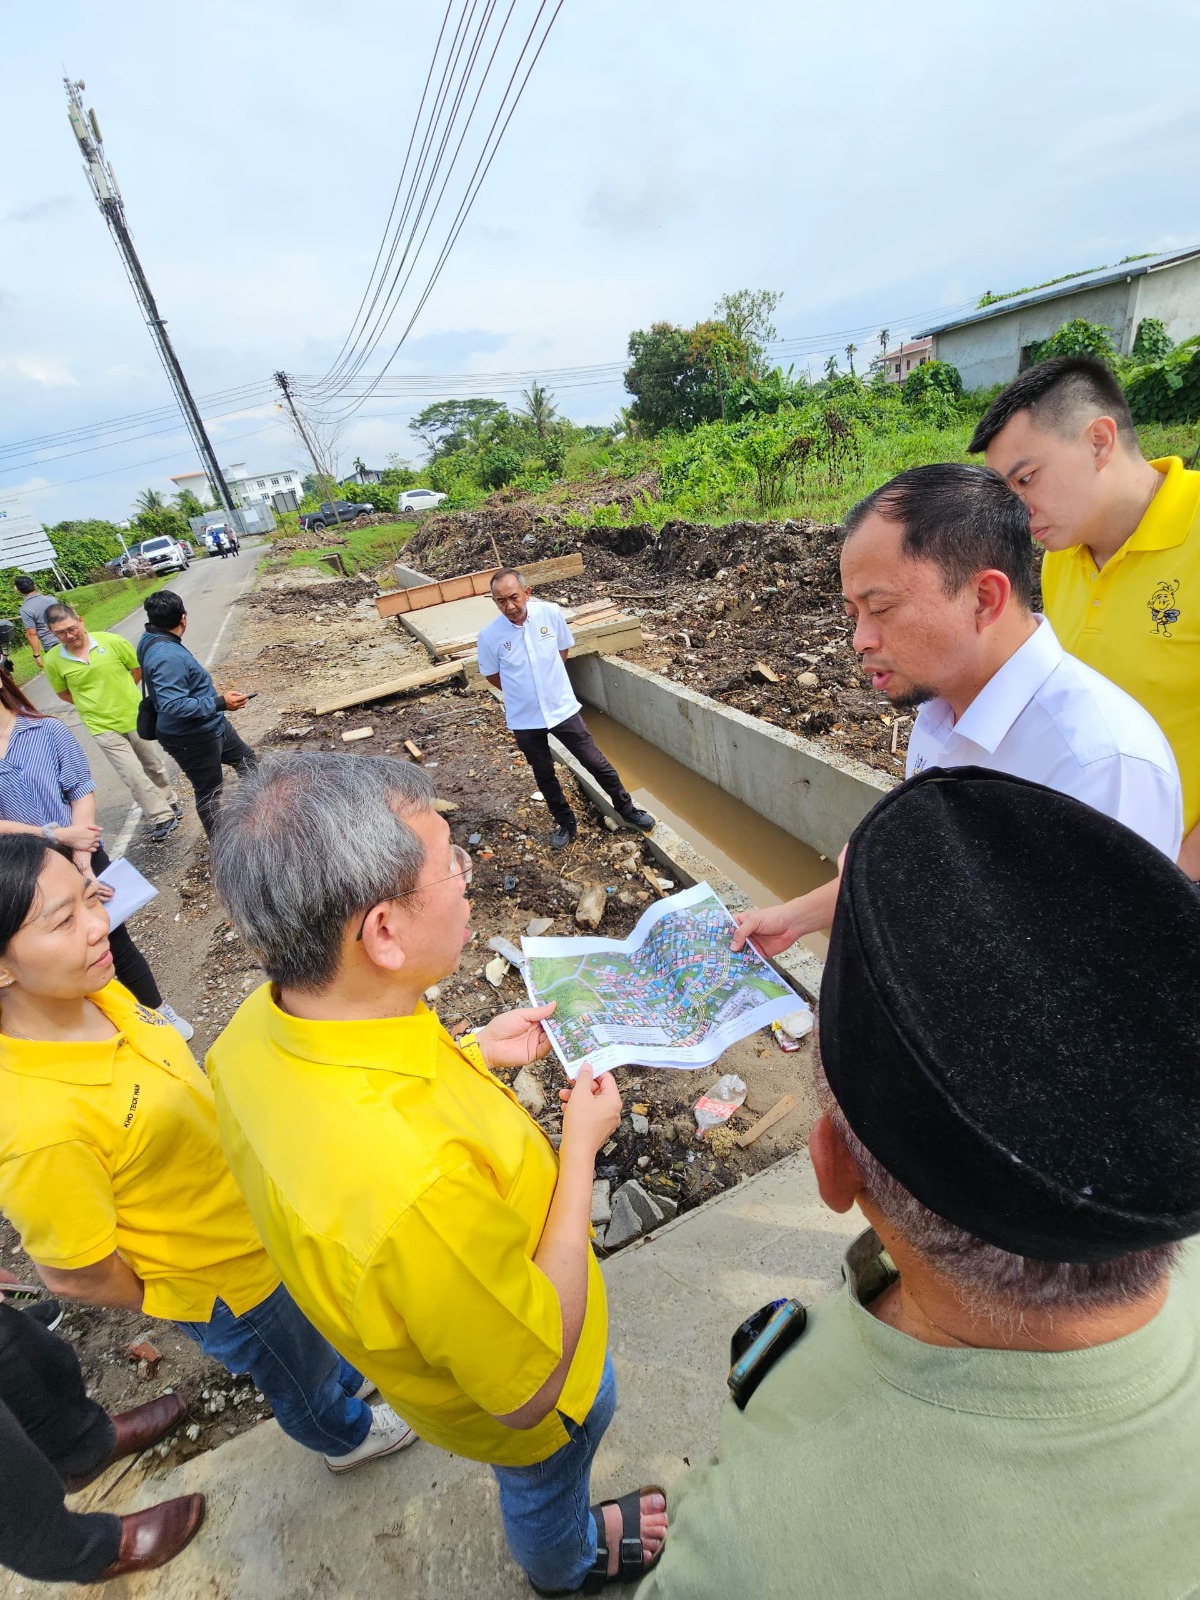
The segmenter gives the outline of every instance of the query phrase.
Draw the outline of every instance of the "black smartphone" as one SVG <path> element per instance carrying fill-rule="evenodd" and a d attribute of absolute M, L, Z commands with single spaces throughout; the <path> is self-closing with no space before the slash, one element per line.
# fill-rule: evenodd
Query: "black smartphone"
<path fill-rule="evenodd" d="M 803 1333 L 807 1322 L 806 1308 L 799 1300 L 790 1299 L 773 1303 L 763 1308 L 739 1327 L 731 1342 L 732 1365 L 727 1380 L 732 1397 L 739 1409 L 744 1409 L 750 1398 L 777 1358 Z"/>

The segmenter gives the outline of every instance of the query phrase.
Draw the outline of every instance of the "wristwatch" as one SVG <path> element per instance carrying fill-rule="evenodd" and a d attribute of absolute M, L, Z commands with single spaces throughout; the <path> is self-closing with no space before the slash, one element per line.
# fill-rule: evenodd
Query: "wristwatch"
<path fill-rule="evenodd" d="M 56 829 L 54 825 L 43 825 L 41 831 L 44 837 L 52 844 L 57 844 L 60 842 L 57 837 Z"/>

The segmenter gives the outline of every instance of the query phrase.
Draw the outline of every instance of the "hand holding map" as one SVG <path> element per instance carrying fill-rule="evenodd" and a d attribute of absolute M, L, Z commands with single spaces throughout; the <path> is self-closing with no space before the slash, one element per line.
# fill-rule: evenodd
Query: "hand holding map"
<path fill-rule="evenodd" d="M 596 1075 L 621 1065 L 703 1069 L 717 1059 L 731 1044 L 806 1004 L 751 946 L 735 953 L 729 949 L 733 917 L 708 884 L 701 883 L 650 906 L 627 938 L 522 938 L 526 985 L 534 1005 L 556 1002 L 555 1013 L 543 1025 L 569 1078 L 586 1063 Z"/>

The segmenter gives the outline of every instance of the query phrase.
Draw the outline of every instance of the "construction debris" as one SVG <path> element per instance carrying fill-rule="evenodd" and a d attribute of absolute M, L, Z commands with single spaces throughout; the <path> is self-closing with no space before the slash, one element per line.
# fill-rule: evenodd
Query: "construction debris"
<path fill-rule="evenodd" d="M 789 1093 L 781 1097 L 771 1109 L 762 1116 L 744 1133 L 737 1138 L 737 1145 L 741 1148 L 748 1148 L 764 1133 L 785 1117 L 797 1105 L 796 1097 Z"/>
<path fill-rule="evenodd" d="M 598 927 L 603 917 L 607 903 L 607 893 L 602 885 L 591 885 L 584 890 L 578 901 L 575 911 L 575 921 L 579 926 L 592 930 Z"/>
<path fill-rule="evenodd" d="M 314 714 L 319 716 L 333 713 L 343 709 L 420 688 L 458 676 L 464 671 L 463 664 L 455 662 L 445 662 L 373 684 L 318 703 L 314 708 Z"/>
<path fill-rule="evenodd" d="M 374 733 L 373 727 L 368 726 L 358 728 L 346 731 L 341 734 L 342 741 L 348 743 L 360 741 L 372 737 Z"/>
<path fill-rule="evenodd" d="M 375 603 L 381 619 L 402 615 L 434 606 L 489 593 L 491 579 L 500 568 L 495 567 L 427 583 L 410 588 L 388 591 L 378 596 Z M 583 571 L 583 557 L 578 551 L 569 555 L 527 563 L 520 568 L 529 587 L 577 575 Z"/>

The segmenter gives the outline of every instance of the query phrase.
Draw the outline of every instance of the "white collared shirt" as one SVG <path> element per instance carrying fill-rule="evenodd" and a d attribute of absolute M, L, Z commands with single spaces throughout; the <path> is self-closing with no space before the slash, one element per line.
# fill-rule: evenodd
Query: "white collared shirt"
<path fill-rule="evenodd" d="M 1175 860 L 1182 840 L 1182 793 L 1178 770 L 1168 742 L 1150 715 L 1122 689 L 1063 650 L 1048 621 L 1040 616 L 1035 632 L 988 681 L 955 724 L 951 706 L 941 697 L 919 707 L 908 746 L 906 778 L 930 767 L 978 766 L 1034 781 L 1069 795 L 1122 822 Z"/>
<path fill-rule="evenodd" d="M 580 712 L 581 704 L 573 692 L 560 652 L 575 643 L 560 606 L 530 598 L 524 624 L 517 626 L 501 613 L 481 630 L 476 644 L 480 671 L 487 677 L 499 672 L 508 729 L 553 728 Z"/>

